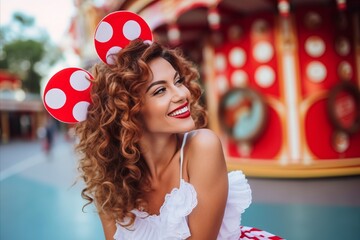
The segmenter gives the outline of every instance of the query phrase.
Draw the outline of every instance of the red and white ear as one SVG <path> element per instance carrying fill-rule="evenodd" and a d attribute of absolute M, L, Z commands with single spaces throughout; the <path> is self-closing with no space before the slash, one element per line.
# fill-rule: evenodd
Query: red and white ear
<path fill-rule="evenodd" d="M 118 53 L 122 49 L 130 43 L 130 41 L 139 38 L 146 42 L 150 42 L 151 44 L 153 38 L 151 30 L 147 23 L 138 15 L 132 12 L 126 11 L 118 11 L 109 14 L 101 20 L 96 29 L 94 39 L 95 47 L 98 55 L 101 60 L 105 63 L 110 65 L 114 64 L 112 56 Z"/>
<path fill-rule="evenodd" d="M 90 91 L 92 83 L 89 80 L 93 79 L 93 76 L 85 70 L 80 68 L 66 68 L 56 73 L 48 82 L 44 90 L 43 99 L 44 105 L 47 111 L 55 118 L 60 121 L 67 123 L 77 123 L 85 120 L 87 116 L 87 109 L 91 102 L 90 95 Z"/>

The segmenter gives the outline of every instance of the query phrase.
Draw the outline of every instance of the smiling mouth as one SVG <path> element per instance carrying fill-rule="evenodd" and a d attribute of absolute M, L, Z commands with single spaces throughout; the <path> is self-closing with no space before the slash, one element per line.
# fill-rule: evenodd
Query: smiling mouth
<path fill-rule="evenodd" d="M 190 116 L 190 113 L 189 108 L 187 103 L 185 103 L 187 104 L 182 107 L 168 114 L 171 117 L 182 118 L 186 118 Z"/>

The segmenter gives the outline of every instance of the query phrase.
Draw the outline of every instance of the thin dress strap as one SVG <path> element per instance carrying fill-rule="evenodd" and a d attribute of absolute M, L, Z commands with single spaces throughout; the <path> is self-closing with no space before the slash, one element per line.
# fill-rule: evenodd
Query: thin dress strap
<path fill-rule="evenodd" d="M 182 179 L 182 175 L 183 161 L 183 150 L 186 142 L 187 134 L 186 132 L 184 135 L 182 144 L 180 152 L 180 179 Z"/>

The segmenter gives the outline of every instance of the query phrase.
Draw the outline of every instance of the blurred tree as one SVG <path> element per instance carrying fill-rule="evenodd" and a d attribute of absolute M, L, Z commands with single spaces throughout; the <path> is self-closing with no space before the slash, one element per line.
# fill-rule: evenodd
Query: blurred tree
<path fill-rule="evenodd" d="M 1 26 L 0 33 L 0 69 L 5 69 L 10 72 L 15 73 L 20 77 L 23 83 L 23 89 L 29 92 L 36 93 L 40 93 L 40 81 L 42 77 L 53 64 L 62 57 L 61 50 L 51 42 L 47 32 L 35 26 L 34 22 L 34 18 L 23 13 L 17 12 L 13 14 L 12 21 L 9 25 Z"/>

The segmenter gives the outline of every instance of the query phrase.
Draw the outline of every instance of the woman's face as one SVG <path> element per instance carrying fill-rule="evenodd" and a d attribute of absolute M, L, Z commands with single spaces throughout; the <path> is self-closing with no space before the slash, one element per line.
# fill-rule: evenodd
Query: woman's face
<path fill-rule="evenodd" d="M 190 131 L 195 128 L 195 124 L 190 114 L 190 101 L 191 95 L 189 90 L 183 83 L 184 78 L 174 69 L 170 63 L 163 58 L 159 57 L 149 62 L 149 66 L 152 72 L 152 79 L 150 79 L 145 91 L 144 104 L 141 111 L 146 130 L 152 133 L 177 133 Z"/>

